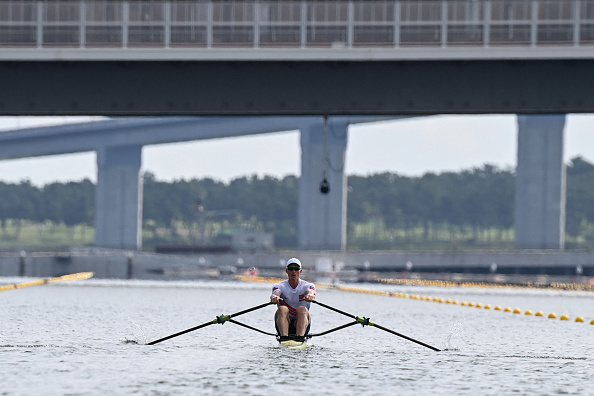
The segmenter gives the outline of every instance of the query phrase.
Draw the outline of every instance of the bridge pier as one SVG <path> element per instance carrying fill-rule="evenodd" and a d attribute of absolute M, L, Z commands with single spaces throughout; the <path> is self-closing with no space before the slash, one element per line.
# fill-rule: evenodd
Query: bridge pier
<path fill-rule="evenodd" d="M 517 165 L 514 220 L 515 224 L 515 249 L 564 249 L 565 227 L 565 195 L 566 173 L 563 157 L 565 115 L 517 115 L 518 131 Z"/>
<path fill-rule="evenodd" d="M 97 170 L 98 168 L 95 208 L 96 212 L 95 217 L 95 245 L 101 247 L 137 250 L 141 248 L 142 206 L 142 182 L 140 177 L 140 172 L 142 157 L 142 146 L 119 146 L 99 149 L 97 153 Z"/>
<path fill-rule="evenodd" d="M 327 124 L 316 124 L 302 129 L 300 141 L 302 150 L 301 159 L 301 176 L 299 188 L 298 219 L 298 248 L 305 250 L 343 250 L 346 246 L 346 176 L 344 171 L 345 159 L 348 136 L 348 122 L 330 119 Z M 328 192 L 321 191 L 323 180 L 327 181 Z"/>
<path fill-rule="evenodd" d="M 515 248 L 520 249 L 564 249 L 565 210 L 565 167 L 563 161 L 563 131 L 565 123 L 565 115 L 518 115 L 518 158 L 515 200 Z M 346 246 L 346 230 L 347 184 L 344 169 L 349 123 L 345 120 L 331 118 L 328 124 L 314 123 L 301 127 L 301 179 L 299 189 L 298 218 L 298 248 L 305 250 L 344 250 Z M 98 180 L 96 191 L 95 246 L 126 249 L 140 249 L 142 244 L 141 236 L 142 218 L 142 184 L 139 176 L 142 158 L 142 145 L 102 148 L 97 151 Z M 325 194 L 319 190 L 324 177 L 328 183 L 329 191 Z"/>

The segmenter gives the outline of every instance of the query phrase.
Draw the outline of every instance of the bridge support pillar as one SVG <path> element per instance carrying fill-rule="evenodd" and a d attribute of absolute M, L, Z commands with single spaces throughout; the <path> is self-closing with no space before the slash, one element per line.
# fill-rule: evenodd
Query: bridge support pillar
<path fill-rule="evenodd" d="M 140 176 L 140 170 L 142 158 L 142 146 L 120 146 L 101 149 L 97 151 L 97 163 L 98 173 L 95 205 L 95 227 L 96 233 L 95 244 L 99 247 L 126 249 L 140 249 L 141 245 L 142 205 L 142 186 Z"/>
<path fill-rule="evenodd" d="M 346 176 L 344 170 L 345 159 L 348 135 L 348 123 L 341 121 L 334 121 L 330 118 L 327 124 L 321 123 L 301 130 L 301 174 L 299 190 L 298 217 L 298 248 L 306 250 L 343 250 L 346 246 Z M 322 184 L 326 179 L 328 190 L 324 193 Z"/>
<path fill-rule="evenodd" d="M 516 185 L 515 198 L 515 248 L 520 249 L 564 249 L 565 225 L 565 185 L 566 173 L 563 157 L 565 115 L 518 115 L 518 140 Z"/>

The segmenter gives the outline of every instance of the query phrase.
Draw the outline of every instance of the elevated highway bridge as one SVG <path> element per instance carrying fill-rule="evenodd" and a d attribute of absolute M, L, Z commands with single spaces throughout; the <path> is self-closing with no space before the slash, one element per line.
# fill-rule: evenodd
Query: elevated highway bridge
<path fill-rule="evenodd" d="M 330 153 L 322 148 L 326 135 L 321 116 L 358 116 L 387 117 L 497 113 L 518 114 L 518 182 L 516 190 L 516 247 L 563 249 L 564 229 L 565 175 L 562 161 L 565 114 L 594 112 L 594 0 L 531 0 L 287 1 L 240 0 L 236 1 L 0 1 L 0 115 L 206 116 L 317 116 L 319 121 L 302 130 L 303 161 L 300 206 L 312 201 L 308 223 L 300 222 L 300 248 L 344 249 L 344 173 L 330 175 L 339 187 L 324 197 L 317 196 L 317 181 L 327 155 L 345 156 L 347 122 L 337 120 L 341 134 Z M 137 185 L 143 139 L 131 141 L 120 127 L 98 135 L 97 139 L 111 138 L 99 148 L 90 144 L 93 134 L 81 134 L 48 144 L 48 148 L 78 140 L 98 150 L 99 192 L 108 183 Z M 122 228 L 135 230 L 98 243 L 111 247 L 138 247 L 138 215 Z M 98 195 L 116 209 L 138 214 L 139 188 L 135 194 L 116 189 L 121 203 L 114 207 L 114 197 Z M 311 219 L 333 212 L 329 227 L 316 229 Z M 10 157 L 11 144 L 8 134 L 2 144 L 2 157 Z"/>
<path fill-rule="evenodd" d="M 594 76 L 594 0 L 417 0 L 397 1 L 337 0 L 271 1 L 249 0 L 227 1 L 1 1 L 0 9 L 0 114 L 61 115 L 182 115 L 393 114 L 574 113 L 594 110 Z"/>

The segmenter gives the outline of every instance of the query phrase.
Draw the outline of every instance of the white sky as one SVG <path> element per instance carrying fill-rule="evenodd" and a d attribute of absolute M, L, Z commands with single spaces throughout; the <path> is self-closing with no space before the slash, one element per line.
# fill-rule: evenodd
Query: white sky
<path fill-rule="evenodd" d="M 345 168 L 348 175 L 366 175 L 387 171 L 409 176 L 419 176 L 427 172 L 457 171 L 481 166 L 487 163 L 503 168 L 516 167 L 516 117 L 511 115 L 481 115 L 477 116 L 436 116 L 352 126 L 350 130 Z M 152 146 L 145 146 L 143 153 L 143 171 L 152 171 L 159 180 L 185 179 L 210 177 L 227 182 L 237 177 L 256 174 L 280 177 L 300 174 L 300 146 L 298 132 L 284 132 L 273 134 Z M 16 183 L 26 179 L 39 186 L 56 181 L 77 181 L 87 178 L 96 182 L 96 165 L 94 152 L 67 155 L 0 161 L 0 181 Z M 565 138 L 565 161 L 579 155 L 594 163 L 594 115 L 568 115 Z M 34 126 L 94 120 L 101 117 L 0 117 L 0 131 Z"/>

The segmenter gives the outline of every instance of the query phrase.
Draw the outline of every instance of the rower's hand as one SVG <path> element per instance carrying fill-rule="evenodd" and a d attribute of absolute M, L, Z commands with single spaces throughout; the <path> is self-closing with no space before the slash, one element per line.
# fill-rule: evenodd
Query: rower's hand
<path fill-rule="evenodd" d="M 315 300 L 315 294 L 307 294 L 302 298 L 306 301 L 311 302 Z"/>
<path fill-rule="evenodd" d="M 271 303 L 277 304 L 282 300 L 279 295 L 274 294 L 272 294 L 270 299 Z"/>

